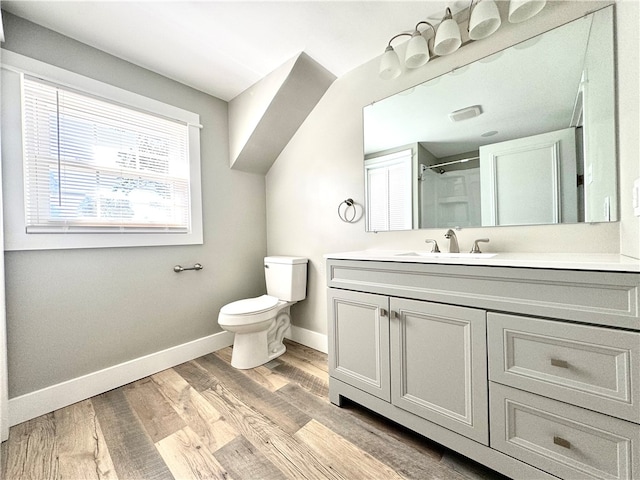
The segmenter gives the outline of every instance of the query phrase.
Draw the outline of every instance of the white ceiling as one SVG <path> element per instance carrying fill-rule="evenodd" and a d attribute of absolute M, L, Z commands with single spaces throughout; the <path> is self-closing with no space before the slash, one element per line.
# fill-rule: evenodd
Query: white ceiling
<path fill-rule="evenodd" d="M 323 0 L 307 1 L 245 1 L 239 0 L 211 1 L 2 1 L 2 7 L 6 11 L 222 99 L 230 100 L 303 50 L 338 77 L 381 54 L 390 38 L 397 33 L 412 29 L 419 20 L 438 21 L 447 5 L 455 12 L 467 6 L 467 1 L 374 1 Z"/>
<path fill-rule="evenodd" d="M 438 159 L 477 150 L 479 146 L 558 130 L 572 126 L 574 109 L 585 63 L 585 53 L 591 30 L 592 20 L 590 15 L 570 23 L 393 96 L 374 103 L 364 109 L 365 155 L 418 141 Z M 482 112 L 480 116 L 457 123 L 449 119 L 450 112 L 480 104 Z M 597 42 L 605 49 L 607 44 L 605 35 Z"/>

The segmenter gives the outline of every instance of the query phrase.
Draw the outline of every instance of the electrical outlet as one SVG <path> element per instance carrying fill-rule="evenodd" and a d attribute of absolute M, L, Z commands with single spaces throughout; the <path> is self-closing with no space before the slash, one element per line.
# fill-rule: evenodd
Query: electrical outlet
<path fill-rule="evenodd" d="M 633 190 L 632 188 L 633 200 L 633 207 L 634 215 L 638 217 L 640 217 L 640 178 L 638 178 L 634 181 Z"/>

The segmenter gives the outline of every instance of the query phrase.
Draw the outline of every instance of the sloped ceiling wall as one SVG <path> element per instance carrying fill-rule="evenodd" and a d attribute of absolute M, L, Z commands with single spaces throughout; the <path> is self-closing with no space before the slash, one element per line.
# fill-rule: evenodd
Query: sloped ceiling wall
<path fill-rule="evenodd" d="M 306 54 L 302 52 L 257 83 L 229 102 L 229 136 L 231 168 L 248 172 L 265 174 L 312 110 L 324 94 L 336 77 Z"/>

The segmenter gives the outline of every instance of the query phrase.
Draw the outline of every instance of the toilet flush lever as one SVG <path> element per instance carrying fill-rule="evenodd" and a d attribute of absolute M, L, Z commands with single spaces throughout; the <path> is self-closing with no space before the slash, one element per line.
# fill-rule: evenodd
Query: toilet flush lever
<path fill-rule="evenodd" d="M 192 270 L 202 270 L 203 266 L 199 263 L 195 263 L 193 267 L 183 267 L 180 265 L 175 265 L 173 269 L 175 273 L 179 273 L 183 271 Z"/>

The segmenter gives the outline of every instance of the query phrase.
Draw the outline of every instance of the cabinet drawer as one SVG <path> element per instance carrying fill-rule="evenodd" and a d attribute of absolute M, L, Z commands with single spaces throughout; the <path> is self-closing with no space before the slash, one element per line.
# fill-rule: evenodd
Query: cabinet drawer
<path fill-rule="evenodd" d="M 559 477 L 564 478 L 632 479 L 640 477 L 640 426 L 636 424 L 494 383 L 490 383 L 490 413 L 491 447 Z"/>
<path fill-rule="evenodd" d="M 493 381 L 518 388 L 634 422 L 640 423 L 640 352 L 640 333 L 502 314 L 488 313 L 489 379 Z"/>

